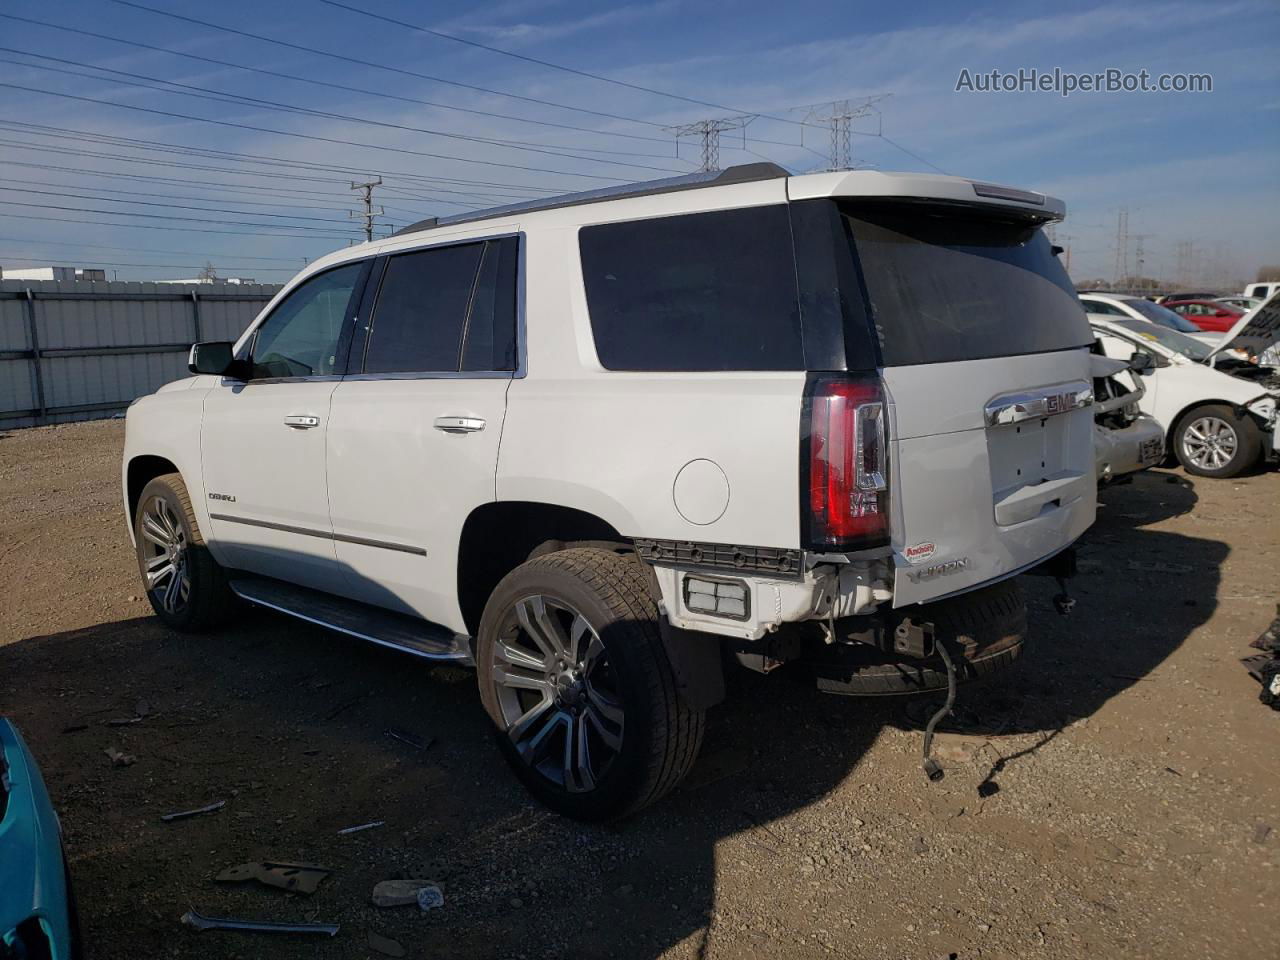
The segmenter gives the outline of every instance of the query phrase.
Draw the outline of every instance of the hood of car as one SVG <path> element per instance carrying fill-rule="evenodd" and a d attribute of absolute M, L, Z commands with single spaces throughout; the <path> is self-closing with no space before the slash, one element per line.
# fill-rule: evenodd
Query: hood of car
<path fill-rule="evenodd" d="M 1259 306 L 1243 315 L 1214 348 L 1213 354 L 1229 349 L 1238 349 L 1245 350 L 1252 355 L 1260 355 L 1280 342 L 1280 290 Z"/>

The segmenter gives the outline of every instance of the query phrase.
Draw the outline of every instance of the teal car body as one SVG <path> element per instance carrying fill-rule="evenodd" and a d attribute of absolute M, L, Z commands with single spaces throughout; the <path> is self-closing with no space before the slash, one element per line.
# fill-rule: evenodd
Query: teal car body
<path fill-rule="evenodd" d="M 60 825 L 34 758 L 14 726 L 6 719 L 0 717 L 0 960 L 70 960 L 78 955 L 75 944 L 75 920 L 63 850 Z"/>

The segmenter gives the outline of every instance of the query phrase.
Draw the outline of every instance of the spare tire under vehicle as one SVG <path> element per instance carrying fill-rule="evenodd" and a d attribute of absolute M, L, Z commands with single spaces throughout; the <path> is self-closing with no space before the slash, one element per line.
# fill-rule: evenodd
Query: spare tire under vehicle
<path fill-rule="evenodd" d="M 804 659 L 815 671 L 819 691 L 850 696 L 905 695 L 947 689 L 947 671 L 938 654 L 922 658 L 907 657 L 886 650 L 897 626 L 905 620 L 932 625 L 935 643 L 945 643 L 955 665 L 959 682 L 985 677 L 1011 665 L 1021 652 L 1027 629 L 1025 598 L 1015 578 L 940 602 L 897 610 L 880 617 L 836 620 L 836 635 L 842 641 L 857 637 L 861 642 L 838 642 L 813 651 Z"/>

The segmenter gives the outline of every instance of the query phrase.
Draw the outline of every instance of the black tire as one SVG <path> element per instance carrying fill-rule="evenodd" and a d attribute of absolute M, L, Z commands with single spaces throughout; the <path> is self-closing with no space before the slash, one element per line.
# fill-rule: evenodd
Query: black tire
<path fill-rule="evenodd" d="M 1206 404 L 1191 409 L 1180 418 L 1173 434 L 1173 450 L 1180 464 L 1190 474 L 1213 478 L 1231 478 L 1251 469 L 1262 455 L 1262 438 L 1258 427 L 1248 415 L 1241 416 L 1230 406 L 1223 404 Z M 1206 420 L 1218 423 L 1228 430 L 1232 447 L 1229 458 L 1219 465 L 1197 463 L 1192 447 L 1203 445 L 1195 436 L 1195 427 Z"/>
<path fill-rule="evenodd" d="M 657 624 L 658 610 L 649 590 L 648 573 L 635 557 L 593 548 L 574 548 L 537 557 L 516 568 L 500 582 L 486 604 L 479 631 L 476 660 L 481 699 L 495 726 L 498 746 L 523 783 L 545 806 L 574 819 L 595 821 L 621 818 L 657 801 L 679 783 L 695 762 L 704 732 L 704 712 L 691 709 L 678 694 Z M 573 726 L 563 728 L 562 741 L 542 730 L 542 747 L 528 744 L 540 736 L 526 734 L 519 750 L 507 730 L 514 727 L 510 684 L 500 691 L 495 678 L 508 675 L 510 646 L 529 642 L 516 607 L 546 601 L 557 616 L 567 617 L 571 633 L 583 618 L 604 649 L 595 662 L 607 673 L 609 696 L 622 706 L 620 749 L 603 749 L 608 764 L 587 788 L 568 786 L 568 752 L 564 752 L 565 783 L 557 782 L 545 769 L 556 761 L 538 761 L 538 750 L 549 754 L 557 743 L 568 743 Z M 547 691 L 534 691 L 534 706 L 547 711 L 547 719 L 528 724 L 530 733 L 543 726 L 551 729 L 556 716 L 568 709 L 586 729 L 590 704 L 563 706 L 559 696 L 570 688 L 551 682 L 556 699 L 546 706 Z M 589 664 L 581 672 L 585 679 L 594 668 Z M 583 640 L 594 647 L 594 638 L 583 636 Z"/>
<path fill-rule="evenodd" d="M 183 632 L 202 632 L 217 626 L 240 607 L 239 601 L 229 587 L 225 573 L 209 552 L 197 524 L 186 487 L 179 474 L 171 473 L 154 478 L 144 488 L 139 498 L 134 520 L 136 554 L 145 592 L 156 614 L 166 625 Z M 164 507 L 170 522 L 180 533 L 179 568 L 184 571 L 189 582 L 185 597 L 179 596 L 176 603 L 166 604 L 167 579 L 153 588 L 148 583 L 147 563 L 160 559 L 154 552 L 161 548 L 151 540 L 144 524 L 154 502 Z"/>
<path fill-rule="evenodd" d="M 1011 666 L 1022 651 L 1027 631 L 1026 600 L 1018 583 L 1013 578 L 992 586 L 891 616 L 882 627 L 890 636 L 898 620 L 909 614 L 914 620 L 932 622 L 936 641 L 945 643 L 954 663 L 960 683 L 981 679 Z M 816 673 L 818 688 L 824 692 L 853 696 L 881 696 L 925 693 L 947 688 L 946 668 L 939 656 L 915 659 L 890 654 L 865 643 L 826 646 L 812 662 Z"/>

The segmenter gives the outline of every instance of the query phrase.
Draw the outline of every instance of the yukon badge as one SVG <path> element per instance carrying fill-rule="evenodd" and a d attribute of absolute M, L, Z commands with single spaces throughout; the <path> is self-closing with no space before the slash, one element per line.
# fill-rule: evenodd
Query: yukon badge
<path fill-rule="evenodd" d="M 207 494 L 210 500 L 230 502 L 236 502 L 236 498 L 234 495 L 230 495 L 219 493 L 211 492 Z"/>
<path fill-rule="evenodd" d="M 964 557 L 916 570 L 908 570 L 907 574 L 913 584 L 956 573 L 969 567 L 970 561 L 968 557 Z"/>

